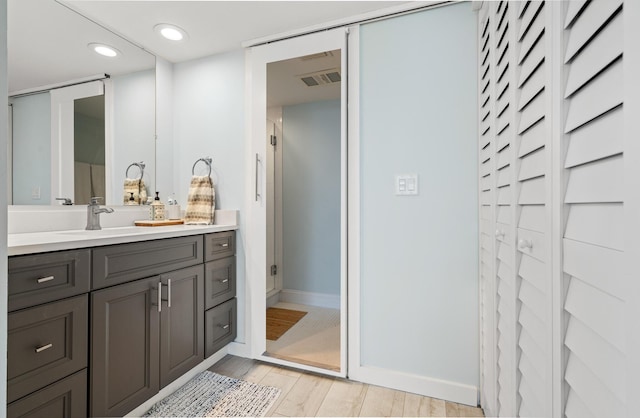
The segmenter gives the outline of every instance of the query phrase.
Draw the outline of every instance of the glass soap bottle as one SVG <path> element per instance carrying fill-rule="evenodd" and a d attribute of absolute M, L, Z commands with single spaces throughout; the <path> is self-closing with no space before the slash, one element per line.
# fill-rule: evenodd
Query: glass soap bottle
<path fill-rule="evenodd" d="M 156 192 L 156 196 L 153 202 L 150 207 L 150 219 L 156 221 L 165 220 L 165 206 L 160 200 L 159 196 L 159 192 Z"/>

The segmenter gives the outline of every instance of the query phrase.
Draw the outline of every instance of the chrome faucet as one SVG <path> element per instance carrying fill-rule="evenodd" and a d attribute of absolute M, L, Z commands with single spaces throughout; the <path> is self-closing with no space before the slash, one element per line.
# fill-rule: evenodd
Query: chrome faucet
<path fill-rule="evenodd" d="M 111 213 L 115 211 L 111 208 L 106 207 L 100 208 L 98 201 L 102 197 L 92 197 L 91 202 L 87 207 L 87 223 L 86 230 L 101 230 L 99 214 L 103 213 Z"/>
<path fill-rule="evenodd" d="M 73 204 L 70 198 L 62 197 L 58 198 L 55 198 L 55 200 L 59 200 L 63 201 L 62 205 L 73 205 Z"/>

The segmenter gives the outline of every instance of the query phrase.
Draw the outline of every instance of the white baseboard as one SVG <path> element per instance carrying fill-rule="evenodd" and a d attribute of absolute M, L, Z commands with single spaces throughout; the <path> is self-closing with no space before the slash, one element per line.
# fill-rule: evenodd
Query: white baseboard
<path fill-rule="evenodd" d="M 229 346 L 228 345 L 223 348 L 209 357 L 192 369 L 162 389 L 154 396 L 124 416 L 127 417 L 140 417 L 155 404 L 155 403 L 169 395 L 181 387 L 198 374 L 203 371 L 208 369 L 227 355 Z"/>
<path fill-rule="evenodd" d="M 362 366 L 354 370 L 349 369 L 349 378 L 361 382 L 417 394 L 430 397 L 468 405 L 476 407 L 478 400 L 478 388 L 475 386 L 462 384 L 454 382 L 385 369 L 372 367 Z"/>
<path fill-rule="evenodd" d="M 271 294 L 272 295 L 267 294 L 267 298 L 266 303 L 267 308 L 275 306 L 280 300 L 280 291 L 276 291 Z"/>
<path fill-rule="evenodd" d="M 317 293 L 286 289 L 280 290 L 280 302 L 284 302 L 328 308 L 336 309 L 340 309 L 341 304 L 340 295 Z"/>
<path fill-rule="evenodd" d="M 233 342 L 227 345 L 228 354 L 240 357 L 247 358 L 252 358 L 250 349 L 249 344 L 236 342 Z"/>

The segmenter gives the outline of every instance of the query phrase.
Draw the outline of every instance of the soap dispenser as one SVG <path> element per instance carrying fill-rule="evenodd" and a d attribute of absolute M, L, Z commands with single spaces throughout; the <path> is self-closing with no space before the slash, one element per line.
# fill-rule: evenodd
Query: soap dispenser
<path fill-rule="evenodd" d="M 160 221 L 165 219 L 165 206 L 160 200 L 159 196 L 159 192 L 156 192 L 156 196 L 153 202 L 150 207 L 150 219 L 156 221 Z"/>

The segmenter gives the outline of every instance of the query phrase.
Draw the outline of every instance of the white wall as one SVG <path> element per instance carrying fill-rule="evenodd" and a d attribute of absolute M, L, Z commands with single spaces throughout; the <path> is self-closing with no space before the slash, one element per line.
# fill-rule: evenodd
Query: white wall
<path fill-rule="evenodd" d="M 113 165 L 111 173 L 112 189 L 112 197 L 106 201 L 111 204 L 123 204 L 123 184 L 127 168 L 131 163 L 143 161 L 146 165 L 144 179 L 149 195 L 153 197 L 155 190 L 155 100 L 155 71 L 153 69 L 112 78 L 113 86 Z M 130 173 L 132 177 L 138 175 L 137 167 L 132 167 Z"/>
<path fill-rule="evenodd" d="M 211 175 L 216 189 L 216 209 L 239 209 L 241 228 L 237 233 L 237 253 L 238 341 L 244 342 L 245 304 L 245 245 L 243 237 L 244 211 L 244 73 L 244 51 L 240 50 L 174 65 L 173 70 L 173 126 L 174 190 L 166 190 L 165 196 L 174 192 L 180 204 L 185 208 L 193 164 L 198 158 L 209 156 L 213 159 L 213 170 Z M 205 174 L 204 165 L 199 163 L 196 174 Z"/>
<path fill-rule="evenodd" d="M 11 99 L 13 106 L 13 194 L 13 204 L 34 204 L 49 205 L 51 196 L 51 168 L 50 164 L 51 148 L 51 96 L 48 92 Z M 40 187 L 40 199 L 32 199 L 32 189 Z"/>
<path fill-rule="evenodd" d="M 283 188 L 282 192 L 283 212 L 283 284 L 285 289 L 316 293 L 339 295 L 340 291 L 340 150 L 340 99 L 282 107 Z"/>
<path fill-rule="evenodd" d="M 443 7 L 364 25 L 360 30 L 361 230 L 361 362 L 363 367 L 376 368 L 476 387 L 478 383 L 478 343 L 477 315 L 478 309 L 476 112 L 476 22 L 470 3 Z M 402 197 L 394 195 L 394 175 L 412 173 L 419 175 L 419 195 Z"/>
<path fill-rule="evenodd" d="M 157 190 L 162 192 L 165 202 L 168 197 L 178 189 L 174 186 L 173 123 L 173 64 L 157 56 L 156 61 L 156 116 L 156 165 L 159 169 L 156 172 L 156 186 Z M 187 202 L 180 202 L 184 204 Z"/>
<path fill-rule="evenodd" d="M 0 359 L 0 403 L 0 418 L 4 417 L 6 413 L 6 380 L 7 364 L 5 360 L 7 351 L 7 241 L 3 238 L 0 242 Z M 7 88 L 7 9 L 6 0 L 0 0 L 0 97 L 7 97 L 8 93 Z M 0 164 L 0 236 L 6 237 L 7 231 L 7 179 L 6 164 Z M 1 106 L 0 111 L 0 161 L 7 161 L 7 125 L 8 115 L 6 106 Z"/>

